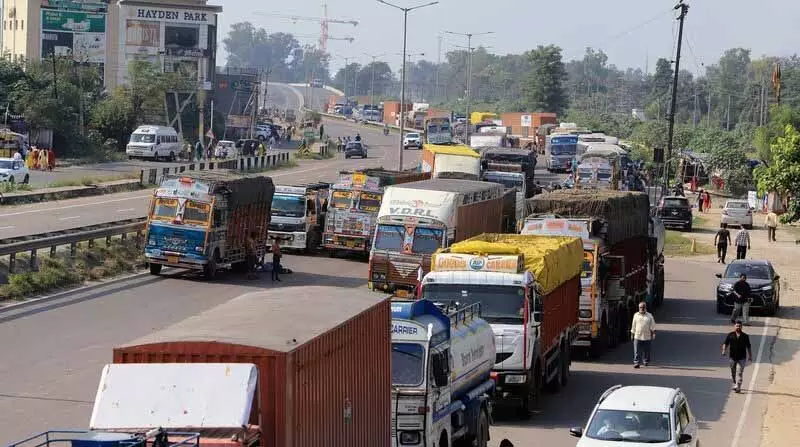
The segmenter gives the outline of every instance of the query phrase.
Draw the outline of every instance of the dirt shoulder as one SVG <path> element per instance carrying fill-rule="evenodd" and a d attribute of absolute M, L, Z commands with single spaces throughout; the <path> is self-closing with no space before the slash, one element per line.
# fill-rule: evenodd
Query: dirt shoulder
<path fill-rule="evenodd" d="M 761 447 L 781 447 L 791 444 L 790 439 L 800 439 L 800 420 L 797 416 L 798 406 L 797 401 L 800 396 L 800 265 L 797 261 L 800 249 L 796 242 L 799 238 L 797 229 L 784 226 L 779 227 L 776 236 L 777 242 L 768 242 L 766 230 L 762 228 L 764 215 L 759 213 L 754 216 L 754 229 L 750 231 L 752 248 L 748 253 L 747 258 L 769 259 L 781 276 L 781 308 L 773 324 L 778 327 L 777 337 L 769 352 L 770 358 L 770 384 L 767 392 L 767 408 L 763 420 Z M 702 224 L 692 233 L 683 234 L 687 238 L 693 238 L 699 243 L 712 245 L 715 233 L 719 226 L 720 204 L 716 204 L 709 212 L 702 214 Z M 729 247 L 728 259 L 735 259 L 735 247 Z M 715 263 L 716 255 L 697 255 Z M 732 238 L 738 229 L 734 228 L 732 232 Z"/>

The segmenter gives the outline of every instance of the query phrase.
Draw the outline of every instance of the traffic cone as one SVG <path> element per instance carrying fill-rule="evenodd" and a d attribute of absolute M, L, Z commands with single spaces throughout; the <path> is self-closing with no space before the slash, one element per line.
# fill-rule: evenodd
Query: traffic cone
<path fill-rule="evenodd" d="M 691 252 L 692 254 L 696 253 L 696 238 L 691 238 Z"/>

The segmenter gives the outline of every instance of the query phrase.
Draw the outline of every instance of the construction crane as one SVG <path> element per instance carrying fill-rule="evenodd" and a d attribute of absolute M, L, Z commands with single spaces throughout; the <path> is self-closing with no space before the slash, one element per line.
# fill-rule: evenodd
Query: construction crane
<path fill-rule="evenodd" d="M 346 41 L 350 43 L 354 41 L 354 37 L 338 37 L 328 36 L 327 40 L 335 40 Z M 291 35 L 297 38 L 318 38 L 320 37 L 315 35 L 309 34 L 301 34 L 291 33 Z"/>
<path fill-rule="evenodd" d="M 359 22 L 354 20 L 334 19 L 328 17 L 327 4 L 323 4 L 323 17 L 310 17 L 281 14 L 267 13 L 258 11 L 254 11 L 253 14 L 262 16 L 282 18 L 285 19 L 290 20 L 295 23 L 298 21 L 310 21 L 319 22 L 321 26 L 321 31 L 319 39 L 320 50 L 327 53 L 327 43 L 330 39 L 328 32 L 328 27 L 329 23 L 346 24 L 357 26 Z M 332 39 L 335 40 L 348 40 L 346 39 Z"/>

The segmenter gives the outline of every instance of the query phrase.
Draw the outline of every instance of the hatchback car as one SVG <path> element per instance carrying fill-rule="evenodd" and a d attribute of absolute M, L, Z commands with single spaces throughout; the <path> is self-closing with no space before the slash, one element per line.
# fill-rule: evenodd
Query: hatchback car
<path fill-rule="evenodd" d="M 11 158 L 0 158 L 0 182 L 7 182 L 11 184 L 17 183 L 21 183 L 25 184 L 29 183 L 30 178 L 29 171 L 25 164 L 24 160 L 15 160 Z"/>
<path fill-rule="evenodd" d="M 344 152 L 345 152 L 345 158 L 349 158 L 357 156 L 363 158 L 367 158 L 367 150 L 365 146 L 360 142 L 353 141 L 346 144 Z"/>
<path fill-rule="evenodd" d="M 418 133 L 407 133 L 404 138 L 403 145 L 404 149 L 408 149 L 412 147 L 419 149 L 422 147 L 421 135 Z"/>
<path fill-rule="evenodd" d="M 687 198 L 679 196 L 667 196 L 662 199 L 659 208 L 659 214 L 666 228 L 677 228 L 691 232 L 693 219 L 691 205 Z"/>
<path fill-rule="evenodd" d="M 716 301 L 717 313 L 731 314 L 733 306 L 733 299 L 732 292 L 734 283 L 739 280 L 740 275 L 745 273 L 747 282 L 750 286 L 752 293 L 752 301 L 750 309 L 762 311 L 770 315 L 774 315 L 780 307 L 780 277 L 770 262 L 765 260 L 735 260 L 730 263 L 723 274 L 715 274 L 719 280 L 716 290 Z"/>
<path fill-rule="evenodd" d="M 627 386 L 617 385 L 605 391 L 594 408 L 585 428 L 575 427 L 570 429 L 570 435 L 580 438 L 576 447 L 601 447 L 648 445 L 676 447 L 697 447 L 699 443 L 697 422 L 690 409 L 687 397 L 679 388 L 673 388 L 650 386 Z"/>
<path fill-rule="evenodd" d="M 722 210 L 721 215 L 720 222 L 728 225 L 729 226 L 739 226 L 747 229 L 751 229 L 753 225 L 753 212 L 748 201 L 744 200 L 728 200 Z"/>

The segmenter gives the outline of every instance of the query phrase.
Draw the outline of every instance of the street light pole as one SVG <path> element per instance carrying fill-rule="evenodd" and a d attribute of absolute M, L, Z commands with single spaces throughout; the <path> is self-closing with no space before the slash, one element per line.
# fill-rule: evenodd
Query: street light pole
<path fill-rule="evenodd" d="M 455 35 L 463 36 L 467 37 L 468 43 L 467 47 L 466 66 L 467 78 L 466 82 L 465 115 L 466 122 L 465 131 L 465 144 L 469 145 L 469 138 L 471 122 L 469 114 L 470 114 L 471 86 L 472 53 L 473 49 L 471 45 L 471 40 L 473 36 L 495 34 L 491 31 L 478 33 L 461 33 L 449 31 L 445 31 L 445 33 Z"/>
<path fill-rule="evenodd" d="M 404 8 L 387 2 L 383 0 L 378 0 L 378 2 L 394 8 L 403 11 L 404 15 L 403 34 L 403 56 L 401 82 L 400 122 L 399 149 L 399 171 L 403 171 L 403 151 L 404 153 L 403 141 L 405 129 L 405 100 L 406 66 L 407 25 L 407 17 L 409 12 L 421 8 L 438 4 L 440 2 L 436 1 L 408 8 Z"/>

